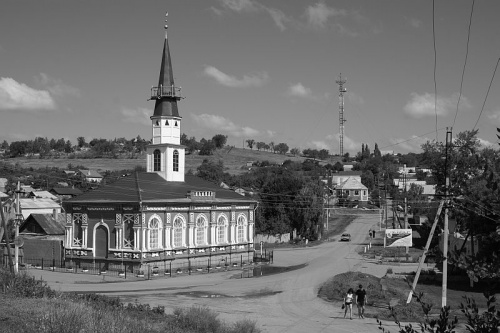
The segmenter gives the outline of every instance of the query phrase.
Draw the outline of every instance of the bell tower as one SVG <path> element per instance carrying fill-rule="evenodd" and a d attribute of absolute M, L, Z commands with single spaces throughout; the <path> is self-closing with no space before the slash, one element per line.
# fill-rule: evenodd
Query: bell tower
<path fill-rule="evenodd" d="M 168 181 L 179 182 L 184 182 L 185 154 L 185 147 L 180 145 L 181 125 L 181 118 L 178 111 L 177 103 L 181 98 L 181 88 L 175 86 L 174 81 L 167 33 L 168 25 L 165 24 L 165 35 L 161 66 L 158 85 L 151 88 L 151 100 L 155 101 L 154 113 L 150 118 L 152 122 L 152 144 L 147 147 L 147 172 L 153 172 L 158 174 Z"/>

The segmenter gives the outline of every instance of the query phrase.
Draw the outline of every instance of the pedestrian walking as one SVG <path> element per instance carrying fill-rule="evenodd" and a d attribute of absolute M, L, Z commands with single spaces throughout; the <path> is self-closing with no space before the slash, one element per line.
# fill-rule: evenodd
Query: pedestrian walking
<path fill-rule="evenodd" d="M 352 304 L 355 296 L 354 291 L 352 288 L 349 288 L 349 289 L 344 297 L 344 302 L 342 308 L 345 309 L 344 316 L 345 319 L 346 317 L 347 312 L 349 309 L 350 318 L 352 321 Z"/>
<path fill-rule="evenodd" d="M 358 289 L 355 294 L 355 300 L 357 305 L 359 318 L 364 318 L 365 305 L 367 301 L 367 297 L 366 292 L 363 288 L 364 287 L 360 284 Z"/>
<path fill-rule="evenodd" d="M 369 232 L 369 237 L 372 238 L 372 229 L 370 229 Z"/>

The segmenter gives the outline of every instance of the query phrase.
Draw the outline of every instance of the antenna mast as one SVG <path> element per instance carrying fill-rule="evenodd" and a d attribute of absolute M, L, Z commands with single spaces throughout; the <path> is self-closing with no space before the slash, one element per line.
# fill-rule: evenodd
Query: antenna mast
<path fill-rule="evenodd" d="M 344 140 L 344 124 L 346 121 L 346 119 L 344 119 L 344 94 L 347 90 L 343 87 L 346 82 L 346 78 L 342 79 L 342 77 L 340 73 L 338 80 L 336 80 L 336 82 L 339 86 L 339 134 L 340 152 L 340 156 L 343 156 L 344 154 L 343 144 Z"/>

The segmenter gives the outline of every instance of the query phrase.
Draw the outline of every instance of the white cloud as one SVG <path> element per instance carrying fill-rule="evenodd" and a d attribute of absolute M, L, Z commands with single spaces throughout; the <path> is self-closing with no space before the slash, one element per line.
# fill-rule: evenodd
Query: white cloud
<path fill-rule="evenodd" d="M 422 22 L 422 21 L 415 18 L 411 18 L 405 17 L 406 20 L 408 25 L 410 25 L 412 27 L 417 29 L 421 27 L 423 23 Z"/>
<path fill-rule="evenodd" d="M 325 27 L 330 17 L 341 16 L 346 16 L 347 12 L 344 10 L 338 10 L 332 7 L 330 7 L 323 3 L 317 3 L 314 5 L 308 6 L 306 9 L 306 14 L 307 20 L 310 25 L 314 27 L 321 28 Z"/>
<path fill-rule="evenodd" d="M 81 96 L 80 90 L 76 88 L 66 84 L 61 81 L 63 80 L 53 78 L 48 75 L 44 73 L 40 73 L 40 77 L 35 77 L 35 82 L 42 86 L 50 92 L 52 96 L 62 97 L 68 95 L 79 97 Z"/>
<path fill-rule="evenodd" d="M 233 76 L 227 74 L 212 66 L 205 66 L 204 74 L 216 80 L 219 84 L 230 87 L 239 87 L 262 86 L 267 82 L 269 78 L 268 74 L 265 72 L 261 72 L 254 75 L 244 75 L 242 79 L 239 79 Z"/>
<path fill-rule="evenodd" d="M 238 125 L 232 122 L 232 121 L 221 116 L 215 115 L 203 114 L 199 115 L 191 114 L 192 119 L 200 126 L 220 132 L 224 132 L 237 137 L 248 137 L 257 136 L 261 134 L 258 130 L 248 127 Z"/>
<path fill-rule="evenodd" d="M 275 137 L 277 133 L 276 132 L 271 130 L 267 130 L 266 132 L 269 137 L 271 138 Z"/>
<path fill-rule="evenodd" d="M 19 83 L 11 78 L 2 78 L 0 80 L 0 110 L 33 110 L 31 111 L 40 110 L 52 110 L 56 109 L 56 105 L 49 91 L 43 90 L 36 90 L 22 83 Z"/>
<path fill-rule="evenodd" d="M 359 95 L 354 92 L 350 91 L 348 91 L 345 95 L 350 102 L 358 104 L 364 104 L 364 99 Z"/>
<path fill-rule="evenodd" d="M 311 149 L 319 149 L 317 150 L 325 149 L 330 151 L 330 145 L 324 141 L 318 140 L 320 141 L 311 141 L 311 143 L 310 143 L 313 148 Z"/>
<path fill-rule="evenodd" d="M 431 142 L 434 140 L 426 137 L 421 137 L 413 135 L 409 138 L 391 138 L 389 141 L 393 144 L 386 147 L 382 147 L 381 149 L 388 148 L 386 149 L 391 149 L 394 151 L 398 151 L 417 152 L 421 150 L 421 145 L 427 142 Z"/>
<path fill-rule="evenodd" d="M 285 23 L 291 20 L 281 11 L 277 9 L 265 7 L 263 7 L 269 14 L 278 28 L 282 31 L 286 29 Z"/>
<path fill-rule="evenodd" d="M 500 110 L 496 110 L 498 111 L 492 111 L 487 117 L 492 120 L 498 120 L 496 121 L 500 120 Z"/>
<path fill-rule="evenodd" d="M 151 121 L 150 118 L 151 114 L 151 110 L 150 109 L 142 108 L 132 109 L 123 107 L 120 111 L 123 117 L 122 119 L 124 122 L 137 123 L 145 125 L 151 125 Z"/>
<path fill-rule="evenodd" d="M 497 143 L 493 143 L 487 140 L 480 138 L 478 138 L 479 141 L 482 147 L 497 147 Z"/>
<path fill-rule="evenodd" d="M 313 97 L 311 89 L 306 87 L 299 82 L 299 83 L 292 85 L 288 88 L 287 93 L 288 95 L 293 96 L 305 98 L 311 98 Z"/>
<path fill-rule="evenodd" d="M 222 6 L 226 8 L 237 12 L 250 11 L 254 11 L 256 10 L 256 6 L 254 2 L 250 0 L 221 0 Z"/>
<path fill-rule="evenodd" d="M 420 95 L 416 93 L 411 93 L 411 99 L 404 107 L 405 112 L 409 115 L 415 118 L 422 118 L 428 116 L 445 116 L 456 109 L 458 98 L 458 94 L 454 94 L 450 97 L 438 96 L 436 104 L 435 101 L 434 94 L 426 93 Z M 461 107 L 470 108 L 471 106 L 466 97 L 462 96 L 460 104 Z"/>

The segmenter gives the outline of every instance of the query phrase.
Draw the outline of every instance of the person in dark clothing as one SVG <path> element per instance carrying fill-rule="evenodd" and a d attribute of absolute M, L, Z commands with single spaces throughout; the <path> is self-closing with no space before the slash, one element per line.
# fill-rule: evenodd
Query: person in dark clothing
<path fill-rule="evenodd" d="M 359 318 L 364 318 L 365 305 L 367 301 L 366 291 L 364 290 L 362 285 L 360 284 L 358 289 L 355 294 L 356 302 L 358 310 L 358 314 Z"/>

